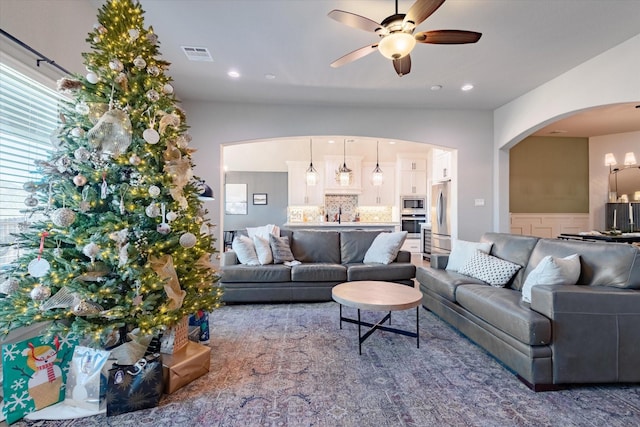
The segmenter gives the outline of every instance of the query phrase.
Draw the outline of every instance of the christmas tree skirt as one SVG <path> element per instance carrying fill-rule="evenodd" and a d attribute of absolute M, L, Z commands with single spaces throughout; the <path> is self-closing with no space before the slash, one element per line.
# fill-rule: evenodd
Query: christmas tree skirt
<path fill-rule="evenodd" d="M 28 414 L 23 418 L 27 420 L 58 420 L 80 418 L 101 414 L 106 412 L 106 408 L 100 411 L 93 411 L 86 409 L 68 405 L 62 402 L 56 404 Z M 5 420 L 4 416 L 0 415 L 0 422 Z M 2 404 L 0 404 L 1 409 Z"/>

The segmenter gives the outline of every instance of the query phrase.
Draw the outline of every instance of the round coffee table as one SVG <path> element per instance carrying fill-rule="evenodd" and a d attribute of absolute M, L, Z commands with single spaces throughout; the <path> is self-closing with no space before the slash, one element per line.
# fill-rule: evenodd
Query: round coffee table
<path fill-rule="evenodd" d="M 359 354 L 362 354 L 362 343 L 376 330 L 382 330 L 416 338 L 417 348 L 419 348 L 419 309 L 422 299 L 422 294 L 419 290 L 405 285 L 380 281 L 354 281 L 336 285 L 332 291 L 332 297 L 340 306 L 340 330 L 343 322 L 358 324 L 359 346 Z M 391 311 L 407 310 L 416 307 L 416 333 L 382 325 L 388 321 L 391 325 Z M 360 310 L 383 311 L 388 312 L 380 321 L 374 324 L 362 321 Z M 357 309 L 357 320 L 342 316 L 342 305 Z M 371 328 L 363 335 L 361 329 L 362 325 Z"/>

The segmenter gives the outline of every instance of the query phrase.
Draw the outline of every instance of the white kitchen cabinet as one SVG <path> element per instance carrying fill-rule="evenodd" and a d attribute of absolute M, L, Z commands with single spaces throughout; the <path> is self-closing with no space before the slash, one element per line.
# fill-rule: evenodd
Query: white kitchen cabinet
<path fill-rule="evenodd" d="M 398 177 L 399 181 L 398 186 L 400 196 L 405 195 L 427 195 L 427 158 L 403 157 L 398 156 L 398 166 L 399 170 Z"/>
<path fill-rule="evenodd" d="M 404 158 L 400 157 L 399 160 L 399 164 L 400 170 L 407 171 L 427 171 L 427 166 L 426 159 L 418 158 L 419 159 L 413 158 Z"/>
<path fill-rule="evenodd" d="M 306 171 L 309 166 L 309 162 L 297 161 L 287 161 L 288 173 L 288 205 L 293 206 L 311 205 L 312 206 L 324 206 L 324 181 L 322 164 L 313 164 L 318 173 L 318 179 L 315 186 L 307 186 L 306 181 Z"/>
<path fill-rule="evenodd" d="M 324 162 L 325 166 L 324 171 L 324 189 L 325 193 L 334 194 L 360 194 L 362 190 L 361 164 L 362 160 L 361 156 L 330 156 L 324 156 Z M 352 170 L 350 185 L 341 186 L 338 179 L 338 170 L 345 162 L 347 167 Z"/>
<path fill-rule="evenodd" d="M 433 172 L 432 177 L 433 181 L 442 181 L 451 179 L 451 152 L 446 150 L 434 149 L 433 152 Z"/>
<path fill-rule="evenodd" d="M 357 199 L 360 206 L 393 206 L 396 202 L 396 181 L 395 177 L 396 171 L 394 163 L 386 162 L 380 163 L 379 165 L 383 172 L 383 182 L 381 186 L 374 186 L 372 182 L 372 173 L 376 166 L 376 162 L 362 162 L 362 192 Z"/>

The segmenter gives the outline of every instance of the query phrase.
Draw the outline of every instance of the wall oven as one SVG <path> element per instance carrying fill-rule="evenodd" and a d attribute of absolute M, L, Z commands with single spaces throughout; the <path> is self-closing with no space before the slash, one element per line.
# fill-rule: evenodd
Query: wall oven
<path fill-rule="evenodd" d="M 420 238 L 421 228 L 422 224 L 426 223 L 426 214 L 412 213 L 414 214 L 404 214 L 404 212 L 401 216 L 401 230 L 408 232 L 407 238 Z"/>

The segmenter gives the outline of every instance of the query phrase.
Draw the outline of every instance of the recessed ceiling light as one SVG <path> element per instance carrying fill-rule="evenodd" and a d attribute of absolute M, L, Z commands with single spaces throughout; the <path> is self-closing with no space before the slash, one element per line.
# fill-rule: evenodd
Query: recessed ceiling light
<path fill-rule="evenodd" d="M 228 72 L 227 75 L 232 78 L 238 78 L 240 77 L 240 73 L 238 71 L 232 70 Z"/>
<path fill-rule="evenodd" d="M 473 89 L 475 87 L 471 84 L 466 84 L 461 87 L 462 92 L 463 91 L 469 91 Z"/>
<path fill-rule="evenodd" d="M 264 75 L 265 79 L 270 80 L 272 80 L 276 78 L 276 75 L 271 73 L 268 73 Z"/>
<path fill-rule="evenodd" d="M 441 90 L 444 87 L 441 85 L 432 85 L 430 88 L 430 90 L 435 91 Z"/>
<path fill-rule="evenodd" d="M 329 145 L 330 144 L 334 144 L 335 142 L 335 140 L 328 140 Z"/>
<path fill-rule="evenodd" d="M 396 141 L 389 141 L 389 144 L 394 145 L 396 144 Z"/>

